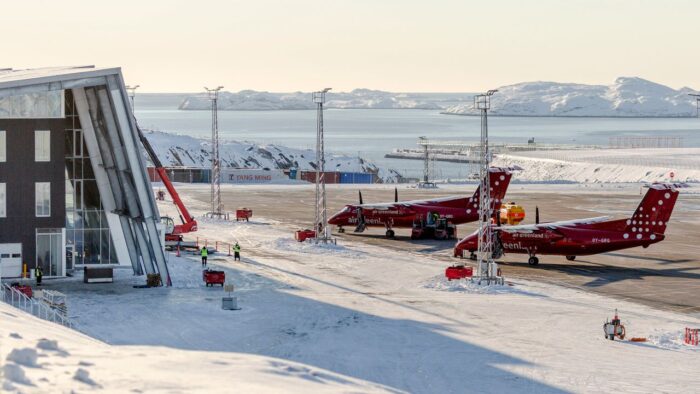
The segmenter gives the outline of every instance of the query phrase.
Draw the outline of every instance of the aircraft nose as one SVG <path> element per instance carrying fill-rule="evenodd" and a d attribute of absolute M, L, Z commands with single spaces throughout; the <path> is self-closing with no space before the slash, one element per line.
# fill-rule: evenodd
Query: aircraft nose
<path fill-rule="evenodd" d="M 336 213 L 328 219 L 328 224 L 334 225 L 338 225 L 340 223 L 340 219 L 341 213 Z"/>

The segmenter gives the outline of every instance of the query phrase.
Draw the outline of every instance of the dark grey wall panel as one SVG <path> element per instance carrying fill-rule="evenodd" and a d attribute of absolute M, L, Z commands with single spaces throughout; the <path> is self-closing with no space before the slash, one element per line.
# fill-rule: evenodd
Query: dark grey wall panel
<path fill-rule="evenodd" d="M 0 182 L 6 183 L 7 207 L 7 218 L 0 218 L 0 243 L 22 243 L 23 262 L 27 263 L 30 269 L 35 267 L 35 236 L 37 228 L 63 228 L 65 224 L 65 196 L 64 119 L 34 119 L 30 120 L 18 119 L 14 120 L 0 119 L 0 130 L 6 130 L 7 162 L 0 162 Z M 51 216 L 37 218 L 35 214 L 35 182 L 51 182 Z M 51 130 L 51 160 L 47 162 L 35 162 L 34 144 L 34 130 Z"/>

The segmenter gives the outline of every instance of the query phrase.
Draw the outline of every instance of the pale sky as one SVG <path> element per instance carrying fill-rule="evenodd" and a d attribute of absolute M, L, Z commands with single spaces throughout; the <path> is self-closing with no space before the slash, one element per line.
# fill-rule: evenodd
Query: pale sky
<path fill-rule="evenodd" d="M 24 68 L 63 65 L 121 66 L 128 84 L 141 84 L 140 92 L 197 92 L 205 86 L 224 85 L 226 90 L 310 91 L 329 86 L 341 91 L 362 87 L 394 91 L 429 92 L 471 92 L 531 80 L 608 84 L 619 76 L 638 76 L 677 88 L 688 86 L 700 89 L 700 1 L 690 0 L 461 0 L 327 0 L 323 1 L 223 0 L 3 0 L 0 9 L 0 67 Z"/>

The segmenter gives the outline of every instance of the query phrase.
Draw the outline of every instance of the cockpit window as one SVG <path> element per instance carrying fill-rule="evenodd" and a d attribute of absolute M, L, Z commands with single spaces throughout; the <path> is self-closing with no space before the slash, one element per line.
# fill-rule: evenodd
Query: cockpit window
<path fill-rule="evenodd" d="M 344 213 L 350 211 L 350 206 L 345 206 L 341 211 L 341 213 Z"/>

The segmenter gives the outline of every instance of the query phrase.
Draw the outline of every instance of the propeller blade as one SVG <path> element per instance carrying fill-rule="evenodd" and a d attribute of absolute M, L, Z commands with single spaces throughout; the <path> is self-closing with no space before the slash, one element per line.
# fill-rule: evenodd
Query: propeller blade
<path fill-rule="evenodd" d="M 363 200 L 361 191 L 358 191 L 359 195 L 359 204 L 361 205 L 363 204 Z"/>
<path fill-rule="evenodd" d="M 397 204 L 399 200 L 398 195 L 398 190 L 396 186 L 395 189 L 395 201 Z"/>
<path fill-rule="evenodd" d="M 539 210 L 538 206 L 536 206 L 535 221 L 536 224 L 539 224 L 540 223 Z"/>

